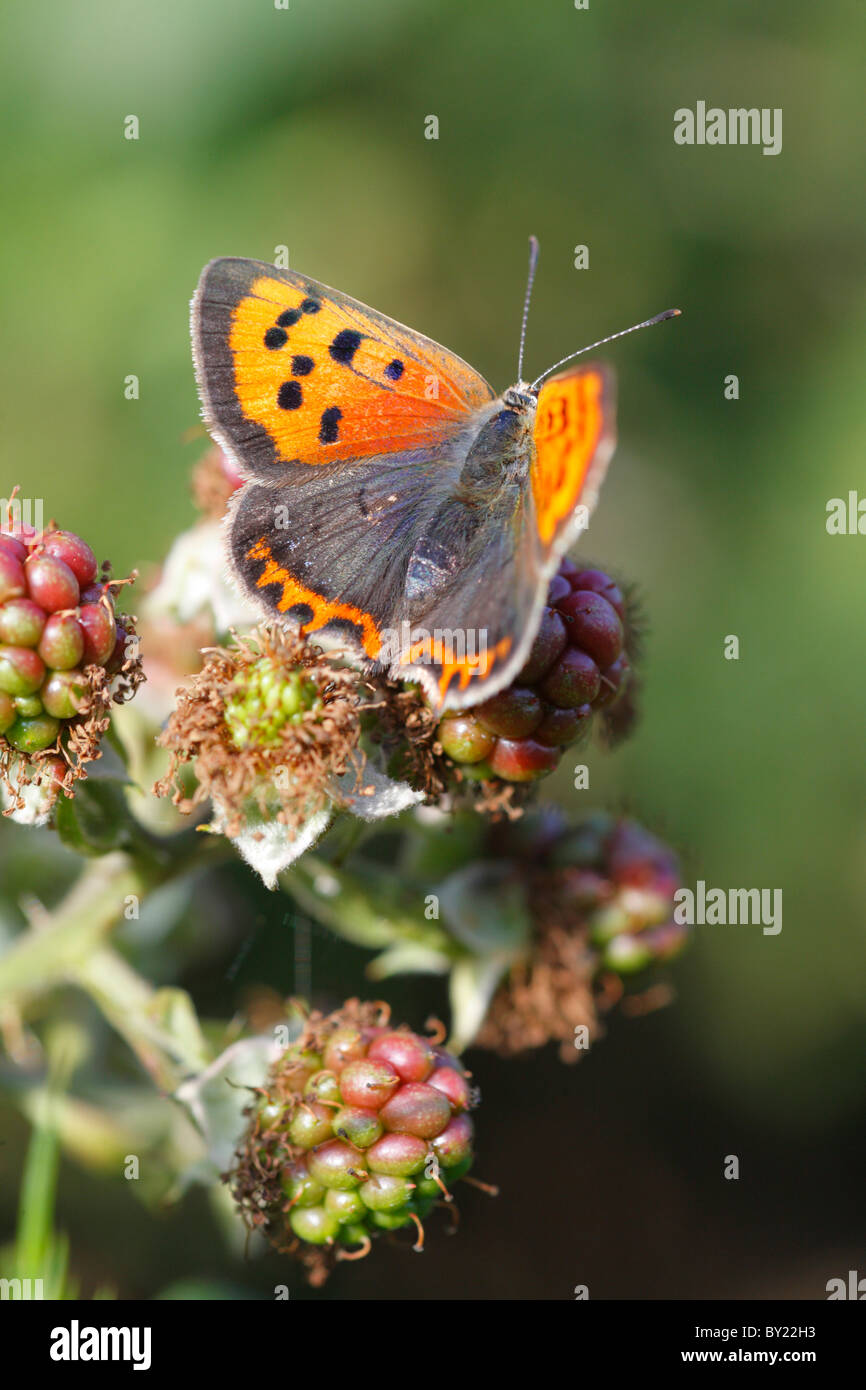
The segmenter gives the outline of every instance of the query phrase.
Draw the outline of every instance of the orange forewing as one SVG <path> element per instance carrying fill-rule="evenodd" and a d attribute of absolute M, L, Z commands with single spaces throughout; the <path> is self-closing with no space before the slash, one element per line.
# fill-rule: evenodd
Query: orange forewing
<path fill-rule="evenodd" d="M 534 429 L 536 457 L 532 469 L 532 483 L 539 537 L 545 546 L 550 545 L 561 528 L 567 524 L 579 502 L 585 498 L 592 506 L 604 470 L 613 448 L 612 407 L 609 399 L 612 389 L 610 375 L 599 367 L 578 369 L 551 379 L 540 391 Z"/>
<path fill-rule="evenodd" d="M 234 369 L 235 393 L 244 416 L 268 432 L 280 460 L 319 464 L 362 456 L 433 447 L 452 436 L 472 410 L 488 403 L 493 393 L 480 376 L 446 349 L 322 286 L 316 286 L 316 312 L 300 312 L 302 303 L 310 303 L 310 282 L 297 285 L 264 274 L 254 281 L 233 312 L 229 340 Z M 266 346 L 267 334 L 286 339 L 277 349 Z"/>

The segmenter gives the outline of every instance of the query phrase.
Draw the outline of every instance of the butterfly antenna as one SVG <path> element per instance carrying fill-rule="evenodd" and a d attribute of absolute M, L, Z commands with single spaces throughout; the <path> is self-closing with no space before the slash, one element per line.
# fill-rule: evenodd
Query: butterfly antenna
<path fill-rule="evenodd" d="M 533 285 L 539 253 L 539 242 L 535 236 L 531 235 L 529 239 L 529 265 L 527 283 L 524 301 L 520 337 L 517 381 L 522 380 L 522 368 L 529 310 Z"/>
<path fill-rule="evenodd" d="M 636 324 L 628 328 L 607 336 L 565 357 L 548 369 L 532 382 L 529 388 L 529 392 L 535 392 L 540 383 L 564 364 L 605 344 L 639 330 L 656 324 L 670 318 L 680 316 L 682 311 L 674 308 L 662 312 L 646 320 Z"/>

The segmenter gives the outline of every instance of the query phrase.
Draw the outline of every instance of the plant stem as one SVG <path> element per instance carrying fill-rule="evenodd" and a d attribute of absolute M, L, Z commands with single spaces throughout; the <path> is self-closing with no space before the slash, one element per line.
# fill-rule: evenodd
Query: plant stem
<path fill-rule="evenodd" d="M 58 907 L 40 925 L 32 927 L 19 938 L 0 961 L 0 1003 L 14 997 L 17 1004 L 69 979 L 75 969 L 98 945 L 123 912 L 125 903 L 132 896 L 140 898 L 161 879 L 161 873 L 152 866 L 145 867 L 125 852 L 115 852 L 85 864 L 81 874 Z"/>
<path fill-rule="evenodd" d="M 50 912 L 41 914 L 0 959 L 0 1008 L 13 1001 L 16 1007 L 36 995 L 74 978 L 77 968 L 99 947 L 112 927 L 120 920 L 131 897 L 139 900 L 159 885 L 182 876 L 189 868 L 230 855 L 230 847 L 213 837 L 201 835 L 192 830 L 163 838 L 151 835 L 139 826 L 134 846 L 126 850 L 118 850 L 84 861 L 83 870 L 62 901 Z"/>
<path fill-rule="evenodd" d="M 173 1092 L 187 1075 L 201 1071 L 213 1057 L 202 1033 L 189 996 L 180 989 L 155 989 L 109 946 L 92 953 L 76 967 L 74 974 L 77 983 L 89 993 L 108 1021 L 125 1040 L 158 1087 L 165 1092 Z"/>
<path fill-rule="evenodd" d="M 422 903 L 416 903 L 393 883 L 393 874 L 375 870 L 349 872 L 308 853 L 281 877 L 281 886 L 313 918 L 350 942 L 371 949 L 379 949 L 400 942 L 412 943 L 448 956 L 455 956 L 461 953 L 451 937 L 433 921 L 425 920 Z"/>
<path fill-rule="evenodd" d="M 81 1054 L 77 1044 L 75 1031 L 60 1027 L 48 1037 L 49 1066 L 42 1117 L 34 1128 L 27 1155 L 20 1193 L 15 1249 L 15 1271 L 18 1278 L 39 1278 L 49 1285 L 47 1297 L 61 1298 L 66 1272 L 67 1246 L 65 1240 L 54 1233 L 54 1211 L 59 1163 L 59 1144 L 56 1119 L 60 1100 Z"/>

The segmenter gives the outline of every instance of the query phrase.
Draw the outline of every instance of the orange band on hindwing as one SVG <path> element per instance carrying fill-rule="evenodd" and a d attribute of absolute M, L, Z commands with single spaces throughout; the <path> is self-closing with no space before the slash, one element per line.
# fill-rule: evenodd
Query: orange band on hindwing
<path fill-rule="evenodd" d="M 438 681 L 440 696 L 443 701 L 454 677 L 459 677 L 459 689 L 464 690 L 473 678 L 484 679 L 496 662 L 506 656 L 512 645 L 511 637 L 502 638 L 493 648 L 472 656 L 458 656 L 452 647 L 441 640 L 428 635 L 412 644 L 403 664 L 417 663 L 423 659 L 440 667 L 442 673 Z"/>
<path fill-rule="evenodd" d="M 286 569 L 275 560 L 266 539 L 262 537 L 253 544 L 246 553 L 246 558 L 264 563 L 264 569 L 255 582 L 260 589 L 272 584 L 281 584 L 282 594 L 276 606 L 283 613 L 298 605 L 308 606 L 312 610 L 313 618 L 299 627 L 302 634 L 318 631 L 332 621 L 347 620 L 360 629 L 363 649 L 368 657 L 375 659 L 382 646 L 378 625 L 372 616 L 353 605 L 329 600 L 304 586 Z"/>

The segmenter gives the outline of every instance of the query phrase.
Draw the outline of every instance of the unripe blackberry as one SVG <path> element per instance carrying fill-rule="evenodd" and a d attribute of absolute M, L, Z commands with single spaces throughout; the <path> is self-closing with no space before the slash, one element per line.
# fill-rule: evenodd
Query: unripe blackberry
<path fill-rule="evenodd" d="M 84 604 L 78 610 L 78 618 L 84 639 L 83 663 L 105 665 L 113 655 L 117 633 L 116 622 L 113 605 L 101 600 Z"/>
<path fill-rule="evenodd" d="M 72 719 L 78 713 L 86 697 L 87 691 L 87 679 L 83 671 L 79 669 L 54 671 L 50 673 L 41 688 L 40 693 L 44 707 L 49 714 L 62 719 Z"/>
<path fill-rule="evenodd" d="M 49 806 L 60 787 L 70 792 L 85 763 L 98 756 L 99 742 L 108 724 L 107 711 L 113 699 L 128 698 L 142 678 L 139 663 L 122 652 L 112 672 L 107 669 L 107 660 L 115 655 L 117 628 L 114 611 L 116 583 L 106 578 L 97 582 L 97 562 L 89 546 L 73 532 L 51 529 L 39 532 L 27 527 L 13 531 L 0 520 L 0 773 L 13 800 L 7 811 L 20 810 L 23 786 L 36 779 L 44 785 L 50 772 Z M 66 771 L 58 779 L 56 763 Z M 72 723 L 78 732 L 71 741 Z M 127 634 L 134 632 L 130 619 Z"/>
<path fill-rule="evenodd" d="M 46 666 L 55 670 L 67 670 L 78 665 L 84 656 L 85 638 L 81 624 L 73 613 L 54 613 L 49 616 L 46 622 L 39 642 L 38 651 Z"/>
<path fill-rule="evenodd" d="M 14 646 L 32 648 L 38 645 L 47 620 L 46 612 L 30 599 L 20 597 L 9 599 L 0 605 L 0 642 Z"/>
<path fill-rule="evenodd" d="M 558 912 L 568 917 L 586 933 L 595 974 L 608 968 L 628 975 L 655 961 L 671 958 L 685 943 L 690 932 L 672 921 L 675 894 L 682 881 L 676 853 L 636 821 L 598 813 L 571 827 L 560 825 L 557 833 L 550 834 L 550 820 L 541 828 L 542 842 L 532 849 L 532 825 L 522 828 L 526 837 L 521 853 L 530 853 L 533 871 L 544 877 L 547 884 L 546 905 L 556 902 Z"/>
<path fill-rule="evenodd" d="M 31 695 L 40 688 L 45 677 L 46 668 L 38 653 L 28 648 L 3 645 L 0 649 L 0 689 L 13 697 Z"/>
<path fill-rule="evenodd" d="M 386 1128 L 391 1132 L 407 1134 L 420 1138 L 431 1140 L 441 1133 L 450 1121 L 453 1111 L 450 1101 L 443 1091 L 420 1083 L 404 1083 L 381 1109 L 381 1118 Z"/>
<path fill-rule="evenodd" d="M 30 717 L 19 715 L 11 726 L 7 728 L 3 736 L 9 745 L 18 752 L 27 755 L 44 751 L 56 742 L 61 727 L 58 719 L 44 713 L 38 713 Z"/>
<path fill-rule="evenodd" d="M 0 554 L 9 555 L 22 563 L 27 557 L 27 545 L 21 538 L 10 534 L 7 530 L 0 529 Z"/>
<path fill-rule="evenodd" d="M 30 555 L 24 566 L 29 596 L 49 614 L 74 607 L 79 603 L 80 587 L 74 572 L 64 561 L 59 558 L 35 549 Z"/>
<path fill-rule="evenodd" d="M 27 587 L 24 570 L 20 559 L 8 550 L 0 550 L 0 602 L 5 602 L 10 599 L 22 597 L 26 593 Z"/>
<path fill-rule="evenodd" d="M 9 727 L 14 723 L 18 712 L 13 698 L 5 692 L 0 691 L 0 735 L 4 734 Z"/>
<path fill-rule="evenodd" d="M 428 1079 L 428 1085 L 442 1091 L 448 1098 L 454 1111 L 459 1112 L 468 1109 L 471 1104 L 471 1091 L 464 1073 L 456 1068 L 450 1063 L 439 1064 Z"/>
<path fill-rule="evenodd" d="M 242 748 L 251 742 L 260 745 L 278 745 L 284 725 L 301 723 L 305 712 L 317 706 L 319 693 L 314 682 L 305 678 L 301 672 L 285 672 L 276 659 L 265 656 L 247 668 L 242 689 L 226 699 L 224 717 L 236 746 Z"/>
<path fill-rule="evenodd" d="M 14 702 L 18 715 L 25 717 L 32 717 L 43 713 L 44 707 L 42 701 L 37 694 L 36 695 L 24 696 L 16 697 Z"/>
<path fill-rule="evenodd" d="M 403 1176 L 410 1176 L 424 1168 L 429 1151 L 427 1142 L 415 1136 L 405 1134 L 391 1133 L 384 1136 L 371 1147 L 364 1159 L 371 1172 Z"/>
<path fill-rule="evenodd" d="M 681 880 L 677 858 L 669 848 L 634 821 L 620 820 L 610 823 L 597 864 L 607 880 L 607 888 L 587 916 L 590 943 L 596 949 L 596 971 L 609 970 L 621 976 L 632 976 L 659 962 L 663 962 L 678 955 L 690 937 L 690 929 L 673 921 L 673 899 Z"/>
<path fill-rule="evenodd" d="M 509 688 L 468 710 L 446 713 L 438 725 L 437 738 L 444 754 L 460 767 L 463 777 L 476 781 L 494 778 L 513 783 L 531 782 L 553 771 L 565 750 L 587 736 L 595 712 L 615 706 L 632 683 L 629 647 L 633 648 L 633 625 L 622 591 L 610 576 L 595 568 L 580 568 L 566 558 L 552 580 L 536 637 L 521 671 Z"/>
<path fill-rule="evenodd" d="M 73 573 L 81 589 L 85 589 L 96 581 L 98 567 L 94 553 L 83 539 L 71 532 L 58 530 L 45 533 L 42 543 L 45 553 L 62 561 Z"/>
<path fill-rule="evenodd" d="M 690 929 L 674 920 L 675 895 L 682 881 L 676 854 L 636 822 L 597 813 L 570 827 L 553 807 L 505 826 L 499 825 L 487 853 L 510 862 L 514 878 L 523 884 L 527 914 L 532 928 L 526 952 L 497 991 L 477 1041 L 507 1055 L 557 1040 L 563 1060 L 577 1061 L 585 1044 L 576 1042 L 579 1033 L 591 1040 L 601 1034 L 600 1016 L 625 996 L 634 1000 L 633 1010 L 656 1006 L 669 998 L 667 986 L 654 981 L 649 971 L 678 955 L 689 939 Z"/>
<path fill-rule="evenodd" d="M 467 1111 L 471 1096 L 467 1076 L 459 1061 L 408 1029 L 388 1027 L 384 1006 L 351 1002 L 330 1016 L 312 1015 L 302 1037 L 280 1057 L 249 1111 L 249 1126 L 232 1170 L 225 1176 L 248 1224 L 262 1230 L 278 1249 L 291 1248 L 305 1260 L 314 1281 L 321 1281 L 331 1260 L 358 1258 L 368 1252 L 372 1237 L 382 1231 L 412 1227 L 418 1250 L 423 1244 L 423 1220 L 436 1200 L 451 1200 L 450 1188 L 471 1167 L 473 1130 Z"/>
<path fill-rule="evenodd" d="M 403 1082 L 426 1082 L 434 1068 L 436 1058 L 432 1048 L 426 1041 L 404 1031 L 385 1032 L 373 1040 L 368 1050 L 368 1057 L 388 1064 Z"/>

